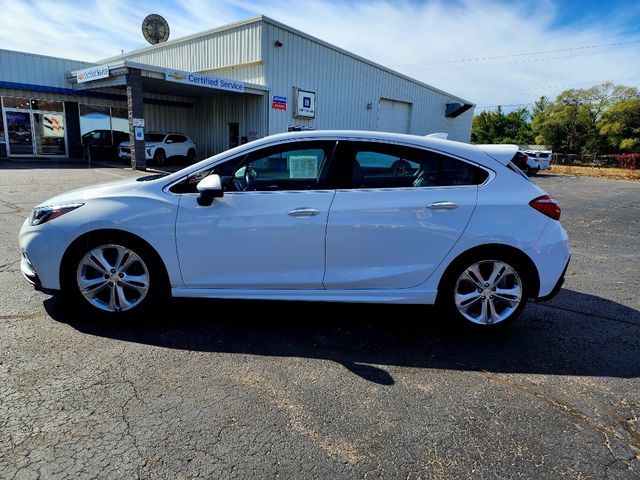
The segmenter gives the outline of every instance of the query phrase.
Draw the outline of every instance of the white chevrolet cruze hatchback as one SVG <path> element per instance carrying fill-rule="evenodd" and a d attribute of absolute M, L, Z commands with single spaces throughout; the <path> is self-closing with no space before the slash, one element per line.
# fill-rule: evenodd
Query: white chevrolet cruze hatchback
<path fill-rule="evenodd" d="M 117 316 L 142 310 L 171 295 L 177 297 L 439 304 L 450 317 L 488 327 L 508 323 L 520 314 L 528 299 L 548 299 L 559 291 L 570 256 L 567 234 L 559 222 L 560 210 L 558 203 L 528 179 L 511 163 L 518 146 L 502 145 L 477 146 L 435 138 L 354 131 L 319 131 L 282 134 L 245 144 L 166 176 L 149 176 L 90 187 L 57 196 L 36 207 L 20 231 L 21 268 L 25 278 L 41 291 L 63 295 L 89 308 Z"/>

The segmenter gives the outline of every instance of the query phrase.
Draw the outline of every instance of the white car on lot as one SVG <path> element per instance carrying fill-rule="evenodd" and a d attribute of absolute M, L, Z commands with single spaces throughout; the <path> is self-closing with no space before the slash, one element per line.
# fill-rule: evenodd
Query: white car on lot
<path fill-rule="evenodd" d="M 527 151 L 523 152 L 531 157 L 535 158 L 538 163 L 540 170 L 547 170 L 551 169 L 552 151 L 548 150 L 544 151 Z"/>
<path fill-rule="evenodd" d="M 176 156 L 186 157 L 190 164 L 194 162 L 196 158 L 197 152 L 195 143 L 186 136 L 178 133 L 149 132 L 145 134 L 145 159 L 151 161 L 158 165 L 164 165 L 167 159 Z M 118 157 L 124 160 L 131 160 L 131 147 L 129 141 L 120 144 L 118 150 Z"/>
<path fill-rule="evenodd" d="M 560 208 L 557 202 L 522 174 L 511 162 L 519 147 L 512 145 L 475 146 L 446 140 L 397 134 L 350 131 L 315 131 L 275 135 L 227 151 L 166 176 L 149 176 L 81 189 L 52 198 L 36 207 L 20 231 L 21 268 L 25 278 L 41 291 L 63 294 L 90 309 L 117 316 L 144 309 L 171 295 L 177 297 L 431 304 L 438 302 L 451 317 L 488 328 L 506 323 L 520 315 L 528 299 L 547 299 L 559 291 L 570 256 L 567 234 L 559 222 Z"/>

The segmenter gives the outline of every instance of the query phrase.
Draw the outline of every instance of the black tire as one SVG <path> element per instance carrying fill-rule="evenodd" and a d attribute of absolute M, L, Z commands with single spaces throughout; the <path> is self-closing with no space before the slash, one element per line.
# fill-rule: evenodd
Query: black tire
<path fill-rule="evenodd" d="M 192 164 L 195 163 L 196 159 L 196 153 L 195 149 L 192 148 L 191 150 L 190 148 L 187 154 L 187 158 L 188 164 Z"/>
<path fill-rule="evenodd" d="M 63 297 L 70 303 L 89 313 L 115 319 L 135 316 L 159 307 L 171 296 L 166 272 L 156 252 L 144 242 L 134 237 L 118 234 L 90 236 L 72 246 L 70 252 L 65 255 L 61 279 Z M 125 272 L 124 278 L 119 270 L 101 273 L 98 269 L 87 265 L 84 261 L 89 253 L 100 248 L 104 253 L 103 257 L 109 263 L 116 259 L 117 247 L 134 253 L 128 258 L 123 258 L 122 263 L 132 262 Z M 123 279 L 126 284 L 127 274 L 140 278 L 146 268 L 146 291 L 143 295 L 137 290 L 126 285 L 116 285 Z M 100 281 L 101 287 L 93 289 L 91 293 L 97 297 L 91 302 L 80 290 L 80 278 L 86 281 Z M 118 288 L 122 291 L 123 296 L 132 306 L 128 307 L 119 300 Z M 115 299 L 116 309 L 110 309 L 107 305 L 112 295 Z M 145 283 L 137 282 L 136 287 L 140 288 Z M 112 275 L 108 280 L 105 273 Z"/>
<path fill-rule="evenodd" d="M 154 155 L 154 163 L 159 166 L 163 166 L 166 162 L 167 159 L 165 151 L 161 149 L 157 149 Z"/>
<path fill-rule="evenodd" d="M 473 328 L 487 331 L 501 329 L 509 325 L 517 319 L 526 306 L 531 288 L 527 269 L 515 255 L 500 253 L 486 252 L 463 256 L 448 268 L 439 286 L 437 303 L 443 313 L 449 318 L 453 318 L 456 322 Z M 492 268 L 500 264 L 508 266 L 503 275 L 497 277 L 497 282 L 488 285 Z M 473 273 L 468 279 L 465 273 L 472 267 L 477 266 L 482 278 L 482 282 L 473 282 Z M 519 286 L 520 294 L 515 305 L 515 295 L 509 294 L 505 296 L 509 301 L 503 299 L 496 291 L 516 291 L 516 286 Z M 456 303 L 456 293 L 460 294 L 459 300 L 465 295 L 471 296 L 468 300 L 461 301 L 460 308 Z M 496 311 L 496 317 L 490 314 Z"/>

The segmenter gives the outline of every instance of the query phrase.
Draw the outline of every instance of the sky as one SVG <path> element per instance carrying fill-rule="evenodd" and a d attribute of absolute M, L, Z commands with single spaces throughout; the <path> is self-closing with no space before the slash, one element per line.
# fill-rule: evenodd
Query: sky
<path fill-rule="evenodd" d="M 89 61 L 96 61 L 146 46 L 141 31 L 141 20 L 152 12 L 167 18 L 171 31 L 170 40 L 262 14 L 477 104 L 476 112 L 503 104 L 507 110 L 529 105 L 542 95 L 552 98 L 567 88 L 585 88 L 607 81 L 640 87 L 640 1 L 636 0 L 411 0 L 292 1 L 284 0 L 138 0 L 134 2 L 123 0 L 0 0 L 0 48 L 30 52 Z"/>

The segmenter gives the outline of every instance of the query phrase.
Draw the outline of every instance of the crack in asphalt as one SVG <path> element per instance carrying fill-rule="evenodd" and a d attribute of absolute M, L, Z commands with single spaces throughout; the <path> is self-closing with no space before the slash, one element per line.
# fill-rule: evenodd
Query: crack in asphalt
<path fill-rule="evenodd" d="M 629 466 L 629 461 L 621 458 L 613 451 L 610 440 L 609 435 L 612 435 L 619 440 L 626 443 L 637 452 L 640 452 L 640 434 L 631 428 L 630 421 L 622 419 L 619 415 L 609 408 L 605 408 L 605 412 L 616 421 L 629 436 L 626 440 L 622 435 L 611 427 L 596 422 L 583 413 L 571 406 L 563 403 L 549 396 L 517 383 L 511 381 L 499 375 L 484 370 L 478 369 L 478 373 L 489 380 L 517 391 L 534 397 L 540 400 L 566 415 L 576 420 L 586 426 L 594 429 L 604 437 L 604 444 L 615 460 L 612 464 L 616 461 L 620 460 Z"/>

